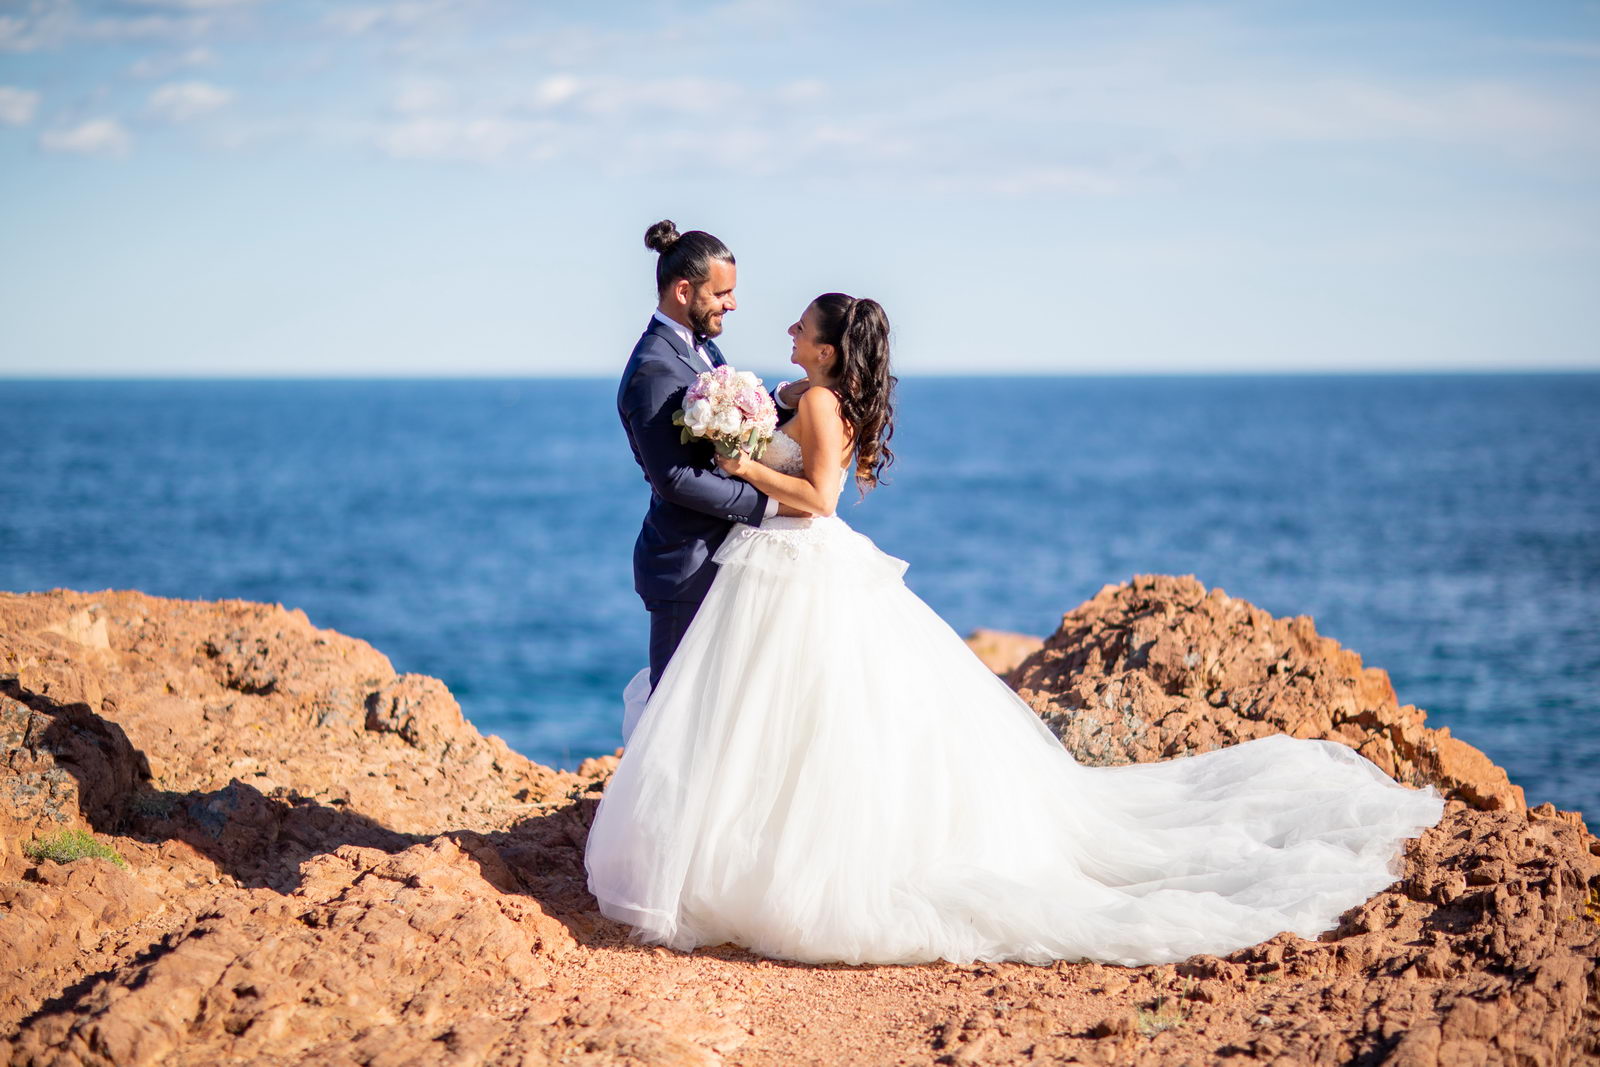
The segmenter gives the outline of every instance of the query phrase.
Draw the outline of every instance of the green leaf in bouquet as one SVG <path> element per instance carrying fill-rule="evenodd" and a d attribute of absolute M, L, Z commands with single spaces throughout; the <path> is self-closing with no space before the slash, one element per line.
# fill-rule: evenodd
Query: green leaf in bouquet
<path fill-rule="evenodd" d="M 687 426 L 680 431 L 680 444 L 689 444 L 693 439 L 693 435 Z"/>
<path fill-rule="evenodd" d="M 679 426 L 685 426 L 685 415 L 683 410 L 679 409 L 672 414 L 672 424 Z"/>

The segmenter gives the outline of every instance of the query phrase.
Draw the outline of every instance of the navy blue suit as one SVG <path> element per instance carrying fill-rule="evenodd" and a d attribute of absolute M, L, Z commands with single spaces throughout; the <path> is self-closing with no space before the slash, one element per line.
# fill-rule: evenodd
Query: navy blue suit
<path fill-rule="evenodd" d="M 705 365 L 674 331 L 653 317 L 628 358 L 618 389 L 618 412 L 633 452 L 651 488 L 651 497 L 633 555 L 635 588 L 651 613 L 651 683 L 656 682 L 710 586 L 717 567 L 710 559 L 736 522 L 761 523 L 769 498 L 745 481 L 725 475 L 715 464 L 713 446 L 703 441 L 680 442 L 681 429 L 671 419 L 682 406 L 685 391 Z M 715 365 L 725 362 L 715 344 L 707 339 L 704 346 Z M 780 408 L 780 421 L 793 413 Z"/>

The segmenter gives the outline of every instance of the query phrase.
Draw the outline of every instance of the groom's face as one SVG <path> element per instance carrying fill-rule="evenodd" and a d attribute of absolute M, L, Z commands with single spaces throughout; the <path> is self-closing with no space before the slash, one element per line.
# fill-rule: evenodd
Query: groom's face
<path fill-rule="evenodd" d="M 734 295 L 736 280 L 736 265 L 720 260 L 712 260 L 709 278 L 694 289 L 688 313 L 691 326 L 700 333 L 713 338 L 720 335 L 723 329 L 723 318 L 726 313 L 736 309 L 737 305 Z"/>

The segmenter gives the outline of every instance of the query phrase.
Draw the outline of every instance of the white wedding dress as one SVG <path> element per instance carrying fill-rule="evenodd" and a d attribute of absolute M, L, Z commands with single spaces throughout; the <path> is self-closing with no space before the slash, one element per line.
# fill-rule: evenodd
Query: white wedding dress
<path fill-rule="evenodd" d="M 588 884 L 604 915 L 633 926 L 636 939 L 683 949 L 732 941 L 765 956 L 812 962 L 877 963 L 1092 960 L 1132 965 L 1177 961 L 1196 953 L 1224 954 L 1288 930 L 1311 939 L 1397 877 L 1401 844 L 1442 818 L 1439 791 L 1404 788 L 1344 744 L 1278 735 L 1188 757 L 1117 767 L 1081 766 L 1040 720 L 901 579 L 907 567 L 836 517 L 737 524 L 718 551 L 715 581 L 647 705 L 635 680 L 626 747 L 595 815 L 586 848 Z M 800 471 L 799 447 L 779 430 L 765 461 L 792 474 Z"/>

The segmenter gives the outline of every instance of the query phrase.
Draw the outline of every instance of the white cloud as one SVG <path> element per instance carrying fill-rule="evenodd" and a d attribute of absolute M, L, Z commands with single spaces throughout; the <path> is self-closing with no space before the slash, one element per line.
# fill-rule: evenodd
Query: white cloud
<path fill-rule="evenodd" d="M 324 17 L 325 25 L 352 35 L 365 34 L 383 23 L 385 16 L 384 9 L 375 7 L 367 7 L 353 9 L 335 10 Z"/>
<path fill-rule="evenodd" d="M 454 118 L 436 117 L 417 117 L 390 126 L 379 132 L 378 143 L 381 150 L 396 158 L 415 159 L 450 159 L 489 162 L 510 158 L 548 158 L 553 152 L 548 124 L 516 119 L 491 116 Z"/>
<path fill-rule="evenodd" d="M 450 4 L 444 0 L 400 0 L 394 3 L 345 8 L 328 13 L 323 20 L 324 25 L 351 35 L 364 35 L 377 31 L 406 29 L 417 25 L 449 8 Z"/>
<path fill-rule="evenodd" d="M 40 99 L 40 94 L 36 91 L 0 85 L 0 125 L 11 126 L 22 126 L 31 123 L 35 117 Z"/>
<path fill-rule="evenodd" d="M 449 83 L 439 79 L 410 79 L 400 85 L 391 99 L 391 108 L 398 113 L 408 115 L 419 115 L 436 114 L 449 109 L 454 105 L 456 95 Z"/>
<path fill-rule="evenodd" d="M 25 35 L 26 26 L 23 20 L 15 16 L 0 16 L 0 44 L 9 44 L 20 40 Z"/>
<path fill-rule="evenodd" d="M 141 41 L 197 41 L 220 27 L 239 21 L 238 12 L 261 0 L 126 0 L 120 3 L 88 2 L 81 0 L 0 0 L 12 13 L 0 15 L 0 51 L 23 52 L 55 51 L 86 41 L 136 42 Z"/>
<path fill-rule="evenodd" d="M 631 80 L 622 78 L 592 79 L 580 85 L 574 84 L 570 95 L 575 103 L 591 115 L 619 116 L 643 113 L 673 113 L 685 115 L 704 115 L 715 111 L 725 113 L 741 104 L 746 94 L 744 87 L 734 82 L 690 76 L 668 78 Z"/>
<path fill-rule="evenodd" d="M 129 0 L 129 2 L 141 6 L 192 11 L 203 11 L 248 6 L 261 0 Z"/>
<path fill-rule="evenodd" d="M 88 120 L 75 127 L 40 133 L 39 144 L 42 149 L 53 152 L 88 155 L 121 156 L 130 149 L 132 140 L 125 128 L 113 118 L 98 118 Z"/>
<path fill-rule="evenodd" d="M 812 79 L 792 81 L 778 90 L 778 98 L 786 103 L 800 105 L 819 101 L 826 95 L 827 87 L 823 82 Z"/>
<path fill-rule="evenodd" d="M 207 46 L 195 46 L 175 55 L 163 56 L 149 56 L 136 61 L 129 69 L 129 73 L 135 77 L 144 78 L 162 77 L 180 69 L 213 66 L 217 61 L 216 54 Z"/>
<path fill-rule="evenodd" d="M 809 6 L 797 3 L 792 0 L 731 0 L 707 12 L 703 20 L 710 25 L 741 24 L 761 29 L 777 29 L 803 19 L 811 13 Z"/>
<path fill-rule="evenodd" d="M 703 153 L 746 176 L 803 170 L 835 179 L 1043 196 L 1121 191 L 1203 170 L 1224 173 L 1264 152 L 1313 153 L 1342 160 L 1359 151 L 1395 173 L 1446 159 L 1587 171 L 1600 168 L 1600 87 L 1581 60 L 1564 62 L 1558 79 L 1536 66 L 1534 52 L 1589 56 L 1596 42 L 1491 40 L 1503 64 L 1466 66 L 1458 38 L 1442 37 L 1441 62 L 1425 67 L 1350 48 L 1340 19 L 1289 29 L 1201 3 L 1038 18 L 1036 39 L 961 18 L 898 28 L 880 63 L 861 65 L 851 49 L 812 51 L 828 35 L 802 0 L 714 0 L 706 16 L 671 10 L 624 19 L 502 0 L 336 0 L 266 18 L 251 0 L 0 0 L 0 47 L 81 48 L 96 38 L 166 35 L 130 72 L 157 85 L 140 117 L 182 122 L 227 107 L 231 91 L 191 78 L 218 59 L 205 44 L 233 29 L 258 33 L 270 60 L 304 95 L 266 85 L 249 96 L 258 122 L 226 143 L 265 138 L 317 147 L 367 148 L 406 158 L 462 158 L 489 162 L 558 156 L 579 163 L 672 172 Z M 85 78 L 62 97 L 96 110 L 134 111 L 111 95 L 128 88 Z M 726 59 L 693 66 L 674 61 L 675 48 L 714 40 Z M 869 54 L 885 29 L 870 17 L 848 43 Z M 227 115 L 194 134 L 214 146 L 237 122 Z M 254 63 L 222 78 L 241 92 L 257 70 Z M 1171 164 L 1158 174 L 1136 161 L 1160 157 Z M 349 63 L 352 47 L 378 64 Z"/>
<path fill-rule="evenodd" d="M 921 141 L 931 160 L 980 151 L 993 155 L 996 165 L 1047 169 L 1052 146 L 1070 146 L 1078 160 L 1094 169 L 1135 152 L 1184 160 L 1185 170 L 1235 158 L 1240 152 L 1369 149 L 1401 167 L 1404 153 L 1448 151 L 1487 161 L 1569 160 L 1586 169 L 1600 168 L 1600 90 L 1577 85 L 1558 90 L 1529 79 L 1420 77 L 1375 71 L 1334 75 L 1306 69 L 1287 74 L 1273 59 L 1254 63 L 1230 53 L 1208 52 L 1200 43 L 1179 55 L 1146 41 L 1135 49 L 1102 48 L 1096 55 L 1064 56 L 1058 67 L 1022 66 L 1009 71 L 976 73 L 917 94 L 847 97 L 848 87 L 832 93 L 858 114 Z"/>
<path fill-rule="evenodd" d="M 88 39 L 117 41 L 166 40 L 184 40 L 197 38 L 211 32 L 214 18 L 209 14 L 195 12 L 171 15 L 161 14 L 140 15 L 132 18 L 109 18 L 87 21 L 73 31 Z"/>
<path fill-rule="evenodd" d="M 148 103 L 151 111 L 160 117 L 173 122 L 185 122 L 210 114 L 226 106 L 233 98 L 233 93 L 229 90 L 201 81 L 164 84 L 150 94 Z"/>
<path fill-rule="evenodd" d="M 31 52 L 43 46 L 51 37 L 50 28 L 41 24 L 44 20 L 37 17 L 10 15 L 0 15 L 0 51 L 19 52 Z"/>
<path fill-rule="evenodd" d="M 1596 112 L 1524 87 L 1504 83 L 1478 82 L 1426 86 L 1397 85 L 1373 79 L 1308 80 L 1275 85 L 1227 83 L 1194 87 L 1189 108 L 1176 112 L 1191 120 L 1191 128 L 1224 141 L 1303 141 L 1337 143 L 1411 140 L 1521 149 L 1595 136 L 1600 130 Z"/>
<path fill-rule="evenodd" d="M 988 176 L 983 183 L 990 191 L 1009 196 L 1024 196 L 1042 194 L 1088 194 L 1105 195 L 1122 191 L 1126 181 L 1110 168 L 1058 165 L 1054 166 L 1036 166 L 1005 170 Z"/>
<path fill-rule="evenodd" d="M 536 105 L 542 107 L 556 106 L 576 96 L 582 86 L 579 80 L 569 75 L 555 75 L 544 79 L 535 87 L 533 98 Z"/>

